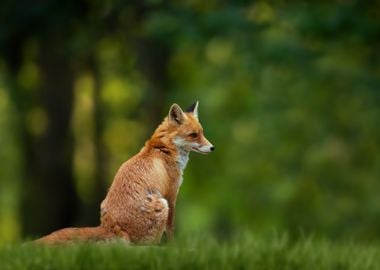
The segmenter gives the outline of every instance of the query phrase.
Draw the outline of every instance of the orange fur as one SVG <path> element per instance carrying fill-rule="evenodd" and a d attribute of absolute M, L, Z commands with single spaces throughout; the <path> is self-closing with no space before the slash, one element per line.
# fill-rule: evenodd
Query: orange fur
<path fill-rule="evenodd" d="M 179 188 L 181 184 L 183 170 L 186 165 L 190 151 L 205 153 L 211 152 L 214 148 L 208 140 L 204 137 L 202 128 L 198 120 L 197 103 L 195 103 L 191 112 L 184 113 L 178 105 L 173 104 L 168 115 L 147 142 L 140 152 L 128 160 L 120 167 L 106 196 L 101 205 L 101 223 L 99 227 L 89 228 L 71 228 L 60 230 L 40 239 L 39 242 L 48 243 L 57 243 L 74 240 L 104 240 L 119 237 L 136 244 L 142 244 L 159 243 L 165 230 L 169 238 L 173 237 L 174 227 L 175 206 Z"/>
<path fill-rule="evenodd" d="M 112 239 L 116 236 L 99 225 L 98 227 L 71 228 L 67 228 L 56 231 L 35 241 L 38 243 L 61 244 L 59 243 L 69 243 L 77 241 L 91 241 Z"/>

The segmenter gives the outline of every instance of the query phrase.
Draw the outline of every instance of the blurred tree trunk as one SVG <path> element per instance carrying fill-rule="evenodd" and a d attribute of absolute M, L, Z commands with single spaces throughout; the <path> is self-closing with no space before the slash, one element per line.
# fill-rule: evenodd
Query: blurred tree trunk
<path fill-rule="evenodd" d="M 104 107 L 101 98 L 101 86 L 102 88 L 101 75 L 95 57 L 93 53 L 89 57 L 89 68 L 94 80 L 93 104 L 94 104 L 93 114 L 94 124 L 94 134 L 95 164 L 93 194 L 92 199 L 85 212 L 88 213 L 86 220 L 86 225 L 99 225 L 99 220 L 100 204 L 105 197 L 107 189 L 106 185 L 107 181 L 106 182 L 108 164 L 107 161 L 107 151 L 102 138 L 104 129 Z"/>
<path fill-rule="evenodd" d="M 137 62 L 138 68 L 146 79 L 148 89 L 142 100 L 142 109 L 141 113 L 146 115 L 148 119 L 144 119 L 149 125 L 149 129 L 146 130 L 147 134 L 147 137 L 151 136 L 152 132 L 163 119 L 163 113 L 165 105 L 165 101 L 168 90 L 168 63 L 170 56 L 170 49 L 166 42 L 152 36 L 137 34 L 131 29 L 140 29 L 149 17 L 156 12 L 161 9 L 167 8 L 168 3 L 162 2 L 153 4 L 142 1 L 139 1 L 133 4 L 133 10 L 129 27 L 132 34 L 129 38 L 132 42 L 137 56 Z"/>
<path fill-rule="evenodd" d="M 136 49 L 138 56 L 138 60 L 139 68 L 147 80 L 148 84 L 148 93 L 144 97 L 143 103 L 144 111 L 147 112 L 148 121 L 150 128 L 147 132 L 147 136 L 150 136 L 152 132 L 162 120 L 165 105 L 165 101 L 168 90 L 168 79 L 167 70 L 169 55 L 167 47 L 154 39 L 142 38 L 137 40 L 136 45 Z"/>
<path fill-rule="evenodd" d="M 10 95 L 17 115 L 14 116 L 23 153 L 23 178 L 20 186 L 22 194 L 21 215 L 23 233 L 27 235 L 44 234 L 58 228 L 73 224 L 78 201 L 74 185 L 72 167 L 73 150 L 72 137 L 70 131 L 70 124 L 73 101 L 73 91 L 74 73 L 72 69 L 76 57 L 72 57 L 74 49 L 70 45 L 74 33 L 80 26 L 80 22 L 85 22 L 87 7 L 83 1 L 67 1 L 63 4 L 56 1 L 42 1 L 38 3 L 23 1 L 2 1 L 0 5 L 2 32 L 0 42 L 0 53 L 7 65 Z M 24 89 L 25 81 L 20 84 L 20 73 L 25 56 L 36 65 L 38 70 L 39 80 L 35 89 Z M 28 54 L 29 44 L 33 44 L 33 55 Z M 38 53 L 34 56 L 34 47 L 35 43 Z"/>
<path fill-rule="evenodd" d="M 46 125 L 39 135 L 35 137 L 32 148 L 26 155 L 27 175 L 24 185 L 24 198 L 22 206 L 22 222 L 24 235 L 45 234 L 57 229 L 71 225 L 76 215 L 76 206 L 78 199 L 75 190 L 72 167 L 73 155 L 73 139 L 70 130 L 71 115 L 73 106 L 73 91 L 74 75 L 70 61 L 61 51 L 45 47 L 49 44 L 44 42 L 39 51 L 38 61 L 41 77 L 41 86 L 38 92 L 42 114 L 40 121 L 46 121 Z"/>

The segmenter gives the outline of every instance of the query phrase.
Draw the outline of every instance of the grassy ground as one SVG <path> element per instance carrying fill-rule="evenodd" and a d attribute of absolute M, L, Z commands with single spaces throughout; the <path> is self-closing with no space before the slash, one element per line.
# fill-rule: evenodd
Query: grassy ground
<path fill-rule="evenodd" d="M 207 237 L 197 237 L 197 239 L 183 239 L 174 244 L 152 247 L 143 246 L 135 247 L 127 246 L 123 243 L 101 244 L 87 244 L 55 247 L 37 246 L 30 244 L 22 244 L 4 247 L 0 248 L 0 270 L 17 269 L 111 269 L 258 269 L 262 270 L 289 269 L 340 269 L 344 270 L 351 269 L 380 269 L 380 245 L 339 244 L 323 240 L 306 239 L 295 242 L 288 241 L 286 237 L 258 238 L 248 235 L 221 244 Z"/>

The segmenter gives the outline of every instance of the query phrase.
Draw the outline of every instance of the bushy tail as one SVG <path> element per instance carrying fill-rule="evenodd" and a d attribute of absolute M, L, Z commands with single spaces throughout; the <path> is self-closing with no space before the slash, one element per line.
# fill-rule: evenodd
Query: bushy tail
<path fill-rule="evenodd" d="M 72 228 L 67 228 L 56 231 L 48 235 L 38 239 L 35 241 L 36 243 L 51 244 L 60 244 L 73 242 L 77 242 L 96 241 L 109 240 L 118 237 L 113 233 L 100 226 L 96 227 Z"/>

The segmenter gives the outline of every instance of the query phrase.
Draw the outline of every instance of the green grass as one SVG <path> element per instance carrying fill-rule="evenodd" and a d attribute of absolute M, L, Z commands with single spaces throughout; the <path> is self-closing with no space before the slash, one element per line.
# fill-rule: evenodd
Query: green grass
<path fill-rule="evenodd" d="M 122 243 L 105 243 L 64 246 L 38 246 L 31 244 L 19 244 L 0 248 L 0 270 L 17 269 L 115 269 L 258 269 L 262 270 L 289 269 L 340 269 L 344 270 L 351 269 L 380 269 L 380 246 L 349 243 L 333 243 L 327 240 L 319 240 L 310 238 L 294 242 L 290 241 L 285 237 L 256 237 L 248 234 L 227 242 L 219 243 L 209 237 L 201 237 L 178 240 L 175 244 L 160 246 L 127 246 Z"/>

